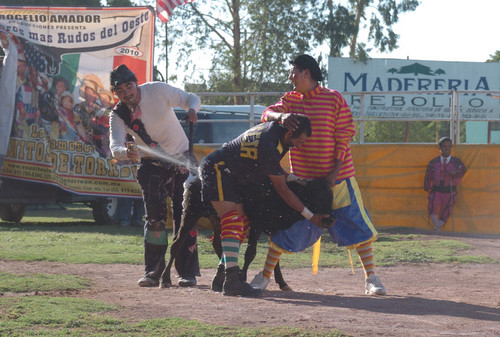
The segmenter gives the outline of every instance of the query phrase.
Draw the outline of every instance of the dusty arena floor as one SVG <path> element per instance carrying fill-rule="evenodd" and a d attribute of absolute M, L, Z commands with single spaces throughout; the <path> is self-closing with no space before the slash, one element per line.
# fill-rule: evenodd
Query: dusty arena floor
<path fill-rule="evenodd" d="M 261 299 L 225 297 L 210 290 L 210 283 L 214 270 L 203 270 L 197 286 L 192 288 L 182 288 L 175 286 L 169 289 L 139 288 L 135 283 L 142 274 L 144 267 L 131 265 L 82 265 L 40 262 L 0 261 L 0 270 L 23 273 L 65 273 L 87 277 L 92 280 L 91 289 L 53 295 L 92 298 L 119 305 L 122 309 L 111 314 L 126 320 L 135 321 L 152 318 L 179 317 L 210 323 L 219 322 L 221 316 L 239 326 L 295 326 L 317 331 L 336 328 L 352 336 L 500 336 L 500 264 L 477 265 L 427 264 L 377 268 L 377 274 L 382 280 L 389 294 L 385 296 L 366 296 L 363 291 L 364 287 L 362 271 L 358 269 L 353 276 L 350 269 L 320 269 L 318 275 L 312 275 L 310 268 L 295 270 L 283 270 L 284 277 L 295 292 L 283 292 L 272 282 Z M 436 235 L 430 234 L 429 239 L 448 237 L 473 245 L 473 254 L 489 256 L 500 262 L 500 236 L 473 236 L 446 234 Z M 249 273 L 250 280 L 257 271 L 252 269 Z"/>

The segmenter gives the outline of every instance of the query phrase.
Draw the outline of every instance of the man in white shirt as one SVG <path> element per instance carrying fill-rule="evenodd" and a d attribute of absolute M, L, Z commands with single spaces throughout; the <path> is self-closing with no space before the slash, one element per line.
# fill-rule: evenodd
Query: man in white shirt
<path fill-rule="evenodd" d="M 197 161 L 189 153 L 189 143 L 186 135 L 174 112 L 173 107 L 180 107 L 188 111 L 189 122 L 197 122 L 197 113 L 201 105 L 201 99 L 195 95 L 161 82 L 151 82 L 138 85 L 136 75 L 123 64 L 111 71 L 110 78 L 111 88 L 119 99 L 118 103 L 113 109 L 110 115 L 110 147 L 113 157 L 119 160 L 131 160 L 138 163 L 137 178 L 142 190 L 146 221 L 144 229 L 145 264 L 145 275 L 137 282 L 140 287 L 158 286 L 161 274 L 165 267 L 165 255 L 167 248 L 166 220 L 168 215 L 166 200 L 168 196 L 172 201 L 172 211 L 174 238 L 179 229 L 182 211 L 183 185 L 189 174 L 189 167 Z M 174 265 L 178 273 L 180 286 L 196 286 L 196 276 L 200 276 L 196 240 L 196 231 L 184 243 Z M 127 134 L 131 136 L 137 145 L 138 151 L 126 147 Z"/>

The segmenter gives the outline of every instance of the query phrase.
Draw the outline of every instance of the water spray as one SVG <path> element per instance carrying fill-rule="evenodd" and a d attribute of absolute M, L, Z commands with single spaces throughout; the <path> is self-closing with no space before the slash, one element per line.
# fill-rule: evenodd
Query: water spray
<path fill-rule="evenodd" d="M 194 174 L 198 174 L 198 168 L 190 162 L 188 158 L 185 158 L 185 161 L 170 155 L 162 151 L 156 150 L 146 146 L 137 145 L 137 146 L 141 153 L 146 154 L 150 156 L 158 158 L 165 162 L 168 162 L 177 165 L 183 166 L 188 169 L 190 173 Z"/>

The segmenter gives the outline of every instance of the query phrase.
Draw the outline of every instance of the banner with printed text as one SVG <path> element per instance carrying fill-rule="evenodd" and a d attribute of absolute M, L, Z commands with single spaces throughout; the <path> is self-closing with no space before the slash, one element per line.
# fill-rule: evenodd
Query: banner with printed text
<path fill-rule="evenodd" d="M 389 59 L 370 59 L 365 62 L 357 61 L 350 58 L 330 57 L 328 67 L 328 86 L 344 93 L 354 115 L 358 117 L 363 107 L 365 117 L 414 119 L 425 118 L 445 119 L 451 116 L 453 103 L 457 105 L 457 109 L 462 119 L 500 119 L 500 97 L 497 93 L 500 89 L 500 64 L 496 62 L 489 63 L 483 62 L 459 62 Z M 458 93 L 458 99 L 452 100 L 452 92 Z"/>
<path fill-rule="evenodd" d="M 120 64 L 125 64 L 135 73 L 140 84 L 152 79 L 152 68 L 154 29 L 154 11 L 149 7 L 64 8 L 60 7 L 0 7 L 0 40 L 3 50 L 7 51 L 15 45 L 14 52 L 5 52 L 5 65 L 8 58 L 17 57 L 17 72 L 9 72 L 2 68 L 0 95 L 3 99 L 13 103 L 0 106 L 0 128 L 11 130 L 8 144 L 1 144 L 3 161 L 1 176 L 53 184 L 75 193 L 108 196 L 139 196 L 141 192 L 135 178 L 136 167 L 129 162 L 118 162 L 111 157 L 109 146 L 109 112 L 117 101 L 109 86 L 109 72 Z"/>

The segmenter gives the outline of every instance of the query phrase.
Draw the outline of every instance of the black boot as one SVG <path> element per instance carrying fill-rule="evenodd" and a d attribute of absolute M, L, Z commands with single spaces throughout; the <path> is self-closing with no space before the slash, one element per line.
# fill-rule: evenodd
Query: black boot
<path fill-rule="evenodd" d="M 225 270 L 225 279 L 223 285 L 223 289 L 222 294 L 228 296 L 234 296 L 255 297 L 262 296 L 263 292 L 261 289 L 255 289 L 249 284 L 240 280 L 239 266 L 235 266 Z"/>
<path fill-rule="evenodd" d="M 216 292 L 222 292 L 225 275 L 224 271 L 225 267 L 223 263 L 222 263 L 218 265 L 217 271 L 215 275 L 212 280 L 212 282 L 211 289 Z"/>

